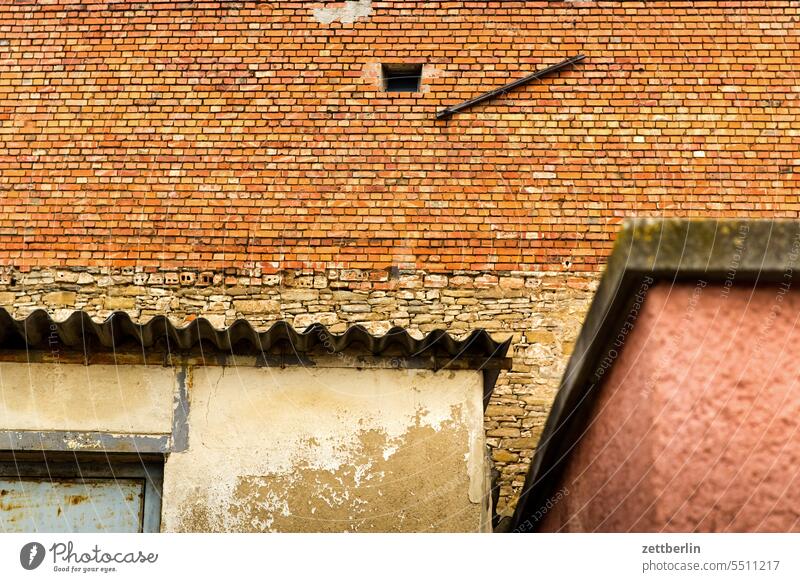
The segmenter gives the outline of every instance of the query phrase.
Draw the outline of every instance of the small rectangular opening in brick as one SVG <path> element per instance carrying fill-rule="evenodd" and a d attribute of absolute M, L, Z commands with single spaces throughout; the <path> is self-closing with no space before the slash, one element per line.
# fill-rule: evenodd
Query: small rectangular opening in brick
<path fill-rule="evenodd" d="M 422 73 L 422 64 L 410 64 L 398 63 L 396 64 L 383 64 L 382 69 L 384 85 L 384 89 L 388 92 L 414 92 L 419 91 Z"/>

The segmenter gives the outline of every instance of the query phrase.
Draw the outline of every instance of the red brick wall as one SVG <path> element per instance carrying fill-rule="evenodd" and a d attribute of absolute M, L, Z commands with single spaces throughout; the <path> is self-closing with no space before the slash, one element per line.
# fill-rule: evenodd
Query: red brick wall
<path fill-rule="evenodd" d="M 627 215 L 797 216 L 800 64 L 799 4 L 794 2 L 373 2 L 370 15 L 350 24 L 320 24 L 313 11 L 322 5 L 304 2 L 106 2 L 64 0 L 5 2 L 0 7 L 0 263 L 24 268 L 39 265 L 235 268 L 414 267 L 432 271 L 542 269 L 595 270 L 602 261 L 618 222 Z M 442 121 L 434 113 L 578 52 L 588 56 L 582 65 Z M 379 62 L 425 62 L 423 91 L 398 98 L 375 89 Z"/>

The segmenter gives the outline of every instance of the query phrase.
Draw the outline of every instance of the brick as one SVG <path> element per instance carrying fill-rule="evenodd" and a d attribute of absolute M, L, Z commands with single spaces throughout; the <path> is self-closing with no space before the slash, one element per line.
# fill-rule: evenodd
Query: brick
<path fill-rule="evenodd" d="M 505 439 L 501 442 L 501 446 L 510 449 L 534 449 L 539 439 L 535 437 L 524 437 L 522 438 L 515 438 Z"/>
<path fill-rule="evenodd" d="M 555 336 L 552 332 L 544 330 L 537 330 L 535 331 L 529 331 L 525 332 L 525 338 L 528 343 L 535 344 L 551 344 L 555 342 Z"/>
<path fill-rule="evenodd" d="M 490 405 L 487 406 L 486 415 L 487 417 L 504 416 L 520 416 L 524 414 L 524 409 L 520 407 L 516 406 Z"/>
<path fill-rule="evenodd" d="M 503 463 L 516 462 L 518 459 L 518 455 L 502 449 L 496 449 L 492 451 L 492 458 L 494 461 Z"/>
<path fill-rule="evenodd" d="M 76 293 L 64 291 L 57 291 L 48 293 L 43 296 L 43 302 L 48 305 L 62 305 L 71 306 L 75 305 L 76 299 Z"/>
<path fill-rule="evenodd" d="M 115 296 L 113 297 L 106 297 L 103 302 L 104 308 L 110 310 L 122 310 L 133 309 L 136 305 L 136 297 L 125 297 Z"/>
<path fill-rule="evenodd" d="M 238 312 L 245 314 L 277 314 L 280 310 L 280 302 L 273 300 L 235 300 L 233 303 L 233 308 Z"/>

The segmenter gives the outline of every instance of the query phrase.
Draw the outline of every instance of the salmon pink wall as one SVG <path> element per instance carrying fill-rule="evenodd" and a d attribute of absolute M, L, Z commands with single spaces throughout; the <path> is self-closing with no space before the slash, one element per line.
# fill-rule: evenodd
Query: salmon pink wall
<path fill-rule="evenodd" d="M 612 367 L 598 397 L 590 425 L 570 460 L 560 487 L 562 494 L 544 519 L 542 531 L 800 531 L 800 326 L 800 293 L 785 285 L 761 285 L 754 289 L 701 282 L 677 285 L 659 284 L 652 289 L 618 359 Z"/>

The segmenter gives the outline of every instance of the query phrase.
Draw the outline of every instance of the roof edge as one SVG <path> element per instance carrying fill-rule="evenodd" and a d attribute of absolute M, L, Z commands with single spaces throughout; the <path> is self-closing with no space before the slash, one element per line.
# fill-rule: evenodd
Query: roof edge
<path fill-rule="evenodd" d="M 286 353 L 303 354 L 321 350 L 333 354 L 357 349 L 375 356 L 383 355 L 413 357 L 433 356 L 456 359 L 466 358 L 492 360 L 505 359 L 511 340 L 495 341 L 486 330 L 474 330 L 464 338 L 456 339 L 445 330 L 433 330 L 421 338 L 412 337 L 407 330 L 396 326 L 382 335 L 373 335 L 363 326 L 355 325 L 340 333 L 333 333 L 322 323 L 314 323 L 299 332 L 287 321 L 276 321 L 265 331 L 257 331 L 249 321 L 240 318 L 224 329 L 215 328 L 207 319 L 200 317 L 183 326 L 176 326 L 165 316 L 159 315 L 144 323 L 134 322 L 128 313 L 121 311 L 114 312 L 101 322 L 96 321 L 85 311 L 77 310 L 63 321 L 55 321 L 45 309 L 37 309 L 22 319 L 16 319 L 6 310 L 0 307 L 0 349 L 51 349 L 53 342 L 74 350 L 107 349 L 114 350 L 133 345 L 138 349 L 153 349 L 171 351 L 187 351 L 202 345 L 229 354 L 252 353 Z"/>
<path fill-rule="evenodd" d="M 513 517 L 500 528 L 518 532 L 538 530 L 538 521 L 534 517 L 547 502 L 557 486 L 571 451 L 577 445 L 609 366 L 605 364 L 623 327 L 633 323 L 628 321 L 631 314 L 637 312 L 650 288 L 660 280 L 681 281 L 702 279 L 707 282 L 751 283 L 780 281 L 800 270 L 800 220 L 673 219 L 633 218 L 625 220 L 616 240 L 605 270 L 568 362 L 530 467 Z"/>

